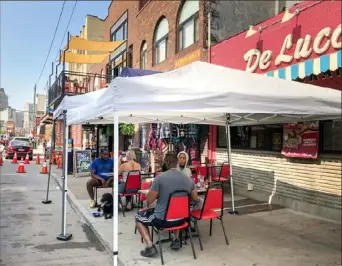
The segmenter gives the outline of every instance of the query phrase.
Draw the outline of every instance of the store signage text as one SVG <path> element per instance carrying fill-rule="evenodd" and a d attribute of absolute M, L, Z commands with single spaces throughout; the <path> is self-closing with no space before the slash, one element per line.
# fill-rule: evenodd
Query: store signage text
<path fill-rule="evenodd" d="M 274 64 L 278 66 L 282 63 L 286 63 L 290 64 L 294 59 L 298 60 L 303 59 L 310 57 L 313 51 L 319 55 L 324 54 L 331 46 L 338 50 L 342 49 L 342 44 L 341 37 L 342 33 L 341 26 L 342 24 L 340 24 L 334 29 L 330 28 L 332 27 L 327 27 L 321 30 L 316 36 L 312 43 L 312 36 L 308 34 L 303 38 L 298 39 L 293 55 L 286 53 L 292 48 L 293 44 L 293 34 L 288 34 L 285 38 L 279 53 L 275 58 Z M 265 70 L 270 67 L 273 56 L 273 50 L 266 50 L 261 53 L 258 49 L 251 49 L 244 54 L 244 59 L 247 63 L 246 70 L 248 72 L 255 72 L 259 66 L 260 70 Z"/>
<path fill-rule="evenodd" d="M 178 68 L 184 66 L 193 62 L 201 60 L 201 50 L 199 49 L 183 57 L 176 61 L 175 62 L 175 68 Z"/>

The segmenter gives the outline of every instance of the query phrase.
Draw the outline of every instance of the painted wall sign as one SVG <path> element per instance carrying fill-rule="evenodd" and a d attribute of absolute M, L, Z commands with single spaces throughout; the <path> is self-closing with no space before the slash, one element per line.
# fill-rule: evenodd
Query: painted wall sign
<path fill-rule="evenodd" d="M 298 15 L 293 16 L 290 20 L 282 23 L 283 13 L 277 15 L 255 26 L 254 29 L 260 28 L 261 30 L 252 35 L 247 37 L 247 31 L 241 33 L 219 43 L 211 47 L 211 63 L 231 68 L 264 74 L 270 71 L 283 68 L 326 55 L 332 54 L 342 49 L 341 16 L 341 1 L 322 1 L 318 2 L 308 1 L 304 1 L 290 8 L 289 12 L 293 13 L 296 9 L 300 10 Z"/>
<path fill-rule="evenodd" d="M 178 68 L 189 64 L 196 61 L 200 61 L 201 59 L 201 49 L 199 49 L 195 51 L 191 53 L 190 53 L 183 57 L 175 61 L 175 68 Z"/>
<path fill-rule="evenodd" d="M 276 55 L 272 50 L 266 50 L 262 52 L 257 49 L 252 49 L 246 52 L 243 57 L 246 62 L 246 72 L 255 72 L 258 67 L 262 70 L 267 70 L 271 64 L 271 60 L 274 60 L 274 64 L 278 66 L 282 63 L 291 64 L 294 59 L 299 60 L 308 58 L 313 53 L 320 55 L 324 54 L 332 46 L 335 50 L 340 50 L 342 46 L 341 33 L 342 35 L 342 24 L 339 24 L 336 28 L 326 27 L 319 31 L 314 39 L 310 34 L 306 34 L 304 38 L 299 38 L 296 43 L 294 43 L 292 33 L 288 34 L 284 40 L 280 50 Z M 295 50 L 289 53 L 289 50 L 295 45 Z"/>

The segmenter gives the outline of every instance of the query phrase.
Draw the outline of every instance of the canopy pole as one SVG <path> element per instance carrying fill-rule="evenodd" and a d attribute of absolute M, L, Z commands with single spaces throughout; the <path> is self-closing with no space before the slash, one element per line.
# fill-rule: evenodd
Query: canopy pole
<path fill-rule="evenodd" d="M 119 163 L 118 165 L 119 149 L 119 118 L 118 113 L 114 111 L 114 127 L 113 146 L 114 144 L 113 150 L 114 166 L 113 177 L 114 175 L 113 182 L 113 197 L 114 201 L 113 208 L 113 264 L 114 266 L 118 266 L 118 211 L 118 169 Z"/>
<path fill-rule="evenodd" d="M 72 238 L 72 234 L 68 234 L 66 231 L 66 223 L 67 193 L 67 189 L 68 167 L 68 140 L 69 136 L 67 121 L 66 110 L 63 110 L 63 133 L 64 137 L 63 146 L 63 154 L 64 152 L 63 161 L 63 174 L 62 178 L 63 182 L 62 199 L 62 217 L 61 234 L 56 238 L 59 240 L 63 241 L 67 241 L 71 239 Z"/>
<path fill-rule="evenodd" d="M 227 150 L 228 160 L 230 171 L 230 177 L 231 193 L 232 209 L 228 211 L 231 214 L 238 214 L 237 210 L 236 212 L 235 209 L 234 190 L 233 178 L 232 169 L 231 150 L 231 143 L 230 124 L 230 114 L 226 114 L 226 134 Z"/>
<path fill-rule="evenodd" d="M 52 162 L 52 158 L 53 144 L 55 141 L 55 132 L 56 120 L 53 120 L 53 124 L 52 131 L 50 151 L 49 160 L 49 166 L 48 177 L 47 188 L 46 195 L 46 199 L 41 202 L 44 204 L 49 204 L 53 201 L 49 200 L 49 190 L 51 174 Z"/>

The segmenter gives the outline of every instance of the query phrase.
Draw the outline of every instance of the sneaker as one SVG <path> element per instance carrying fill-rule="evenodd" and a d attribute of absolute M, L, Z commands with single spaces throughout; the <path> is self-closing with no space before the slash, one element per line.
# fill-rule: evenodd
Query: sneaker
<path fill-rule="evenodd" d="M 90 208 L 95 208 L 96 207 L 96 203 L 95 200 L 91 200 L 90 203 Z"/>
<path fill-rule="evenodd" d="M 181 248 L 181 244 L 179 239 L 176 239 L 172 241 L 170 247 L 171 249 L 175 250 L 179 250 Z"/>
<path fill-rule="evenodd" d="M 143 250 L 140 253 L 141 256 L 146 257 L 153 257 L 157 255 L 158 253 L 157 249 L 156 249 L 155 245 L 150 246 L 152 247 L 147 247 Z"/>

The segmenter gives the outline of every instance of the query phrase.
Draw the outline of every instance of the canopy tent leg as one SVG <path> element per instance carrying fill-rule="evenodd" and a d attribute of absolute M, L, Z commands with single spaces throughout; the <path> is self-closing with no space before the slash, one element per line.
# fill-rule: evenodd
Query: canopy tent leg
<path fill-rule="evenodd" d="M 41 202 L 44 204 L 49 204 L 53 201 L 49 200 L 49 190 L 51 174 L 52 163 L 52 159 L 53 144 L 55 141 L 55 130 L 56 122 L 57 121 L 53 120 L 53 124 L 51 140 L 50 152 L 49 159 L 49 166 L 48 179 L 47 184 L 46 199 Z"/>
<path fill-rule="evenodd" d="M 119 118 L 118 113 L 114 111 L 114 126 L 113 147 L 114 168 L 113 177 L 114 175 L 113 182 L 113 198 L 114 202 L 113 207 L 113 264 L 114 266 L 118 266 L 118 211 L 118 168 L 119 146 Z"/>
<path fill-rule="evenodd" d="M 231 194 L 231 198 L 232 206 L 231 210 L 227 211 L 231 214 L 238 214 L 238 211 L 235 210 L 234 190 L 233 178 L 232 169 L 231 150 L 231 143 L 230 124 L 230 116 L 231 115 L 227 114 L 226 127 L 226 132 L 227 150 L 228 160 L 230 171 L 230 176 Z"/>
<path fill-rule="evenodd" d="M 67 189 L 68 168 L 68 144 L 67 146 L 69 135 L 68 128 L 66 118 L 66 112 L 64 109 L 63 114 L 63 130 L 64 134 L 63 149 L 64 156 L 63 157 L 63 175 L 62 180 L 63 180 L 62 201 L 62 217 L 61 234 L 56 238 L 59 240 L 63 241 L 67 241 L 71 239 L 72 238 L 72 234 L 68 234 L 66 231 L 66 219 Z"/>

